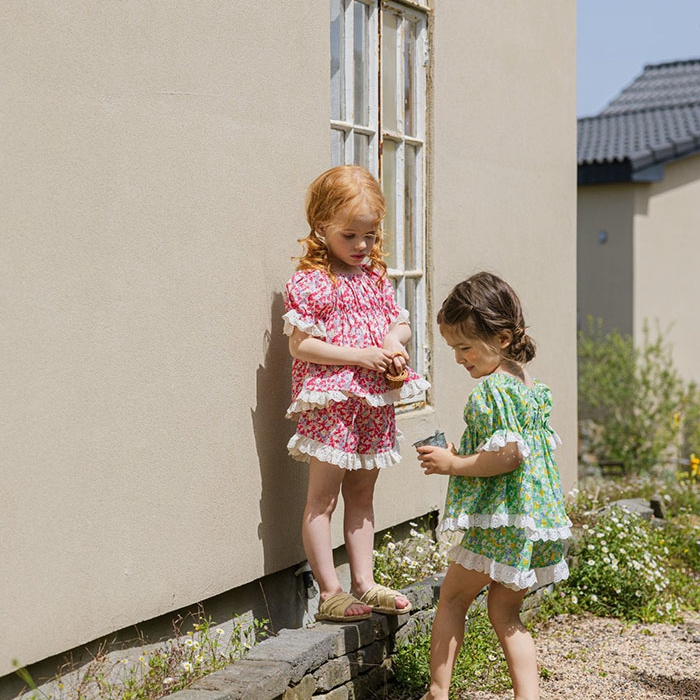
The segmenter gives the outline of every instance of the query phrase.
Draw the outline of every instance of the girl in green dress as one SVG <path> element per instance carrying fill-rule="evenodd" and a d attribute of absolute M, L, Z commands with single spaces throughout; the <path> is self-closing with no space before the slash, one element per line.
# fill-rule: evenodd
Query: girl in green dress
<path fill-rule="evenodd" d="M 570 521 L 565 513 L 560 478 L 553 452 L 559 439 L 548 423 L 552 404 L 550 388 L 530 376 L 524 366 L 536 355 L 534 341 L 526 334 L 521 305 L 516 292 L 504 281 L 491 273 L 479 272 L 457 285 L 443 303 L 437 319 L 442 337 L 454 351 L 456 363 L 463 365 L 472 377 L 484 379 L 469 395 L 464 411 L 466 426 L 459 449 L 424 446 L 417 448 L 419 463 L 428 475 L 437 474 L 450 476 L 442 528 L 465 531 L 460 544 L 450 549 L 450 565 L 443 583 L 431 641 L 431 687 L 424 700 L 447 700 L 454 663 L 462 643 L 466 613 L 479 592 L 488 585 L 488 614 L 506 657 L 516 700 L 536 700 L 539 696 L 536 654 L 533 640 L 519 617 L 525 593 L 534 585 L 543 585 L 568 578 L 568 568 L 564 558 L 564 540 L 570 537 Z"/>

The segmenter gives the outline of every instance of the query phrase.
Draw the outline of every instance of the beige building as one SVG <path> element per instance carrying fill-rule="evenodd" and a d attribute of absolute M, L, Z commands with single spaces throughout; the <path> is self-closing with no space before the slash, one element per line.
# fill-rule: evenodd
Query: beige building
<path fill-rule="evenodd" d="M 361 162 L 380 175 L 389 200 L 390 269 L 399 296 L 413 316 L 412 363 L 433 382 L 431 392 L 400 412 L 404 461 L 380 476 L 376 500 L 377 532 L 433 512 L 442 506 L 445 481 L 422 475 L 409 444 L 440 427 L 455 441 L 462 432 L 461 408 L 472 385 L 436 332 L 435 311 L 453 284 L 481 267 L 503 274 L 520 291 L 539 352 L 532 371 L 552 386 L 555 399 L 554 425 L 565 442 L 558 455 L 566 489 L 576 479 L 575 272 L 575 3 L 546 0 L 483 2 L 340 0 L 296 2 L 218 2 L 29 0 L 0 5 L 0 43 L 4 68 L 2 117 L 3 245 L 3 490 L 0 519 L 0 698 L 13 696 L 13 659 L 40 677 L 66 652 L 138 624 L 145 630 L 202 600 L 216 617 L 245 613 L 271 618 L 274 628 L 304 624 L 312 611 L 293 572 L 305 562 L 299 526 L 305 496 L 306 468 L 287 457 L 290 360 L 282 330 L 282 291 L 306 228 L 303 210 L 305 188 L 314 176 L 336 162 Z M 344 562 L 340 527 L 334 534 L 339 566 Z"/>
<path fill-rule="evenodd" d="M 683 377 L 700 381 L 697 357 L 698 334 L 696 250 L 700 223 L 700 59 L 650 65 L 597 116 L 579 119 L 578 260 L 578 308 L 583 324 L 588 316 L 602 318 L 607 329 L 615 328 L 640 340 L 646 321 L 654 334 L 657 323 L 666 340 L 673 345 L 675 362 Z"/>

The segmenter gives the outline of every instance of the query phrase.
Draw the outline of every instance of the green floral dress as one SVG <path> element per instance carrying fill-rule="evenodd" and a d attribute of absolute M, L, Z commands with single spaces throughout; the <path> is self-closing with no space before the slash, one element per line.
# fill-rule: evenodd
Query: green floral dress
<path fill-rule="evenodd" d="M 462 437 L 459 454 L 473 454 L 480 451 L 497 451 L 508 443 L 516 442 L 521 456 L 521 463 L 514 471 L 493 477 L 470 477 L 452 476 L 449 481 L 442 530 L 465 530 L 461 543 L 450 550 L 450 559 L 470 569 L 486 573 L 493 579 L 512 589 L 519 590 L 562 580 L 568 577 L 568 568 L 564 556 L 564 541 L 571 536 L 571 522 L 565 512 L 560 477 L 553 453 L 559 438 L 549 425 L 552 401 L 550 388 L 536 379 L 531 389 L 510 374 L 495 373 L 490 375 L 471 392 L 463 413 L 467 426 Z"/>

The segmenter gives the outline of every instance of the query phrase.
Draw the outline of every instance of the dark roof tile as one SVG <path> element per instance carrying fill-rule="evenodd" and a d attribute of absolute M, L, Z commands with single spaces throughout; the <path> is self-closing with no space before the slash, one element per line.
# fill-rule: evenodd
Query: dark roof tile
<path fill-rule="evenodd" d="M 607 106 L 600 114 L 605 115 L 626 113 L 632 111 L 670 107 L 700 102 L 700 59 L 669 62 L 645 66 L 643 73 L 639 76 L 615 98 Z"/>
<path fill-rule="evenodd" d="M 608 163 L 629 162 L 629 173 L 700 151 L 700 58 L 646 66 L 643 73 L 597 116 L 578 119 L 578 162 L 580 166 L 592 166 Z"/>

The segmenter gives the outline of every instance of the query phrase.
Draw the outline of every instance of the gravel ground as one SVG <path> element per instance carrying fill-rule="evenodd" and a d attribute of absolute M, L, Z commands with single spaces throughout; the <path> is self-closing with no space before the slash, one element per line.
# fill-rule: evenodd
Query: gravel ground
<path fill-rule="evenodd" d="M 559 615 L 538 630 L 536 641 L 539 665 L 551 674 L 550 678 L 541 680 L 541 700 L 667 700 L 700 700 L 700 614 L 685 614 L 684 622 L 680 624 L 626 624 L 617 620 L 584 616 Z M 477 690 L 469 695 L 469 700 L 512 700 L 512 690 L 500 695 Z"/>

